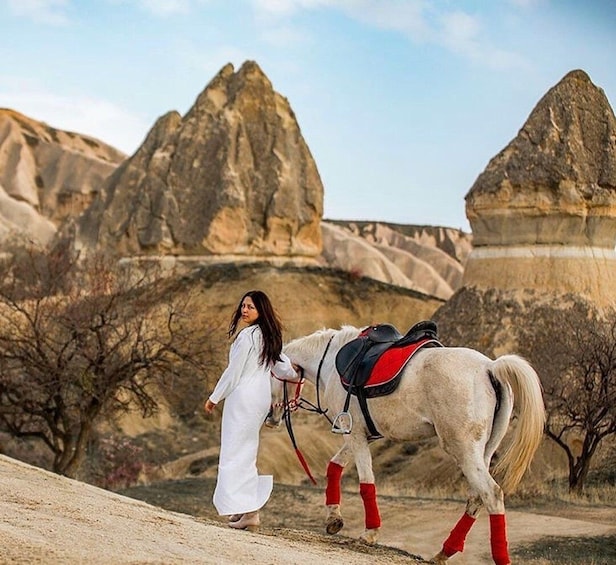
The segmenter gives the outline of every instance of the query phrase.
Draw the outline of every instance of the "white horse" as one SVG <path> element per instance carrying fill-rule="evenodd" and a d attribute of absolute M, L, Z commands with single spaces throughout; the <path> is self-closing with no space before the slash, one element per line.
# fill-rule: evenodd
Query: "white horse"
<path fill-rule="evenodd" d="M 391 440 L 417 441 L 437 435 L 441 447 L 454 458 L 469 484 L 470 490 L 465 511 L 432 561 L 442 564 L 454 554 L 463 550 L 465 539 L 481 507 L 485 506 L 489 515 L 492 557 L 497 565 L 509 564 L 503 492 L 512 492 L 523 477 L 542 439 L 545 421 L 545 412 L 540 381 L 535 371 L 527 361 L 516 355 L 505 355 L 492 360 L 476 350 L 460 347 L 432 347 L 420 349 L 404 367 L 398 387 L 392 394 L 368 399 L 370 415 L 381 435 Z M 365 513 L 365 530 L 361 537 L 366 543 L 375 544 L 381 523 L 377 501 L 375 483 L 365 421 L 355 396 L 348 409 L 353 423 L 350 433 L 345 434 L 343 447 L 329 461 L 326 474 L 326 532 L 336 534 L 344 525 L 340 509 L 340 483 L 343 470 L 353 456 L 357 470 Z M 319 403 L 332 415 L 340 413 L 347 397 L 335 365 L 336 353 L 347 343 L 358 336 L 361 329 L 344 325 L 340 330 L 324 329 L 289 342 L 282 349 L 295 365 L 300 367 L 306 379 L 316 385 L 318 380 Z M 278 425 L 281 419 L 283 386 L 274 379 L 272 387 L 272 410 L 267 425 Z M 490 474 L 490 462 L 509 428 L 512 415 L 517 417 L 509 444 L 499 453 L 494 475 L 501 477 L 501 488 Z"/>

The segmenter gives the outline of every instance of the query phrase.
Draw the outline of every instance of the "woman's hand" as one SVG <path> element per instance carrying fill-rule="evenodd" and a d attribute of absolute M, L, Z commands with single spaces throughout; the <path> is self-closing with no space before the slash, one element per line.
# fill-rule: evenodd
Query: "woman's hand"
<path fill-rule="evenodd" d="M 208 414 L 212 413 L 214 409 L 216 406 L 216 404 L 214 403 L 208 398 L 205 403 L 204 405 L 204 409 Z"/>

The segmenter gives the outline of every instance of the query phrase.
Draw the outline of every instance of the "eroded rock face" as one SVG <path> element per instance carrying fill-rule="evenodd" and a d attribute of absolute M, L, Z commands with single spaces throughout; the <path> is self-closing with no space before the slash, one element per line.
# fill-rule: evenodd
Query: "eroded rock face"
<path fill-rule="evenodd" d="M 0 240 L 19 235 L 43 245 L 50 241 L 59 225 L 67 218 L 79 215 L 93 199 L 102 182 L 124 160 L 125 155 L 107 144 L 88 136 L 56 129 L 9 109 L 0 109 Z"/>
<path fill-rule="evenodd" d="M 489 162 L 466 196 L 466 213 L 472 228 L 474 246 L 494 245 L 565 244 L 613 248 L 616 241 L 616 117 L 603 90 L 593 84 L 585 71 L 576 70 L 569 73 L 540 100 L 514 140 Z"/>
<path fill-rule="evenodd" d="M 287 100 L 274 91 L 270 82 L 255 62 L 246 62 L 237 73 L 230 63 L 211 81 L 185 116 L 171 112 L 159 119 L 138 151 L 109 178 L 99 199 L 79 222 L 78 238 L 86 245 L 111 246 L 124 255 L 201 255 L 292 256 L 315 257 L 321 250 L 320 220 L 323 212 L 323 187 L 314 161 Z"/>
<path fill-rule="evenodd" d="M 451 228 L 424 226 L 405 226 L 377 222 L 323 221 L 321 225 L 323 240 L 322 260 L 329 266 L 413 290 L 442 299 L 448 299 L 461 284 L 466 259 L 472 248 L 470 235 Z"/>
<path fill-rule="evenodd" d="M 466 264 L 463 285 L 489 289 L 532 289 L 584 295 L 600 306 L 611 306 L 616 298 L 616 118 L 603 91 L 592 83 L 585 72 L 577 70 L 569 73 L 541 99 L 516 137 L 507 147 L 492 159 L 466 196 L 466 211 L 473 233 L 473 250 Z"/>

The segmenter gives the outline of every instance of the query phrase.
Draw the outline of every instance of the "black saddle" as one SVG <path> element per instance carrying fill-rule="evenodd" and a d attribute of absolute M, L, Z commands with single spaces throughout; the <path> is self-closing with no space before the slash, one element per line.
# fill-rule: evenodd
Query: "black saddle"
<path fill-rule="evenodd" d="M 373 369 L 379 358 L 392 348 L 409 346 L 414 343 L 428 339 L 439 345 L 437 326 L 434 321 L 421 321 L 412 326 L 404 336 L 393 325 L 387 324 L 380 324 L 367 327 L 354 339 L 343 346 L 336 355 L 335 364 L 343 385 L 348 392 L 343 410 L 336 418 L 332 426 L 332 431 L 339 433 L 350 433 L 352 424 L 348 410 L 351 396 L 356 395 L 368 429 L 368 440 L 371 441 L 383 437 L 378 431 L 370 415 L 367 403 L 368 394 L 365 386 L 369 379 Z M 382 386 L 379 393 L 372 391 L 374 395 L 388 394 L 394 391 L 399 381 L 399 376 L 387 385 Z"/>
<path fill-rule="evenodd" d="M 343 382 L 356 387 L 361 387 L 367 382 L 378 359 L 390 348 L 406 346 L 424 339 L 438 340 L 437 324 L 433 321 L 420 321 L 410 328 L 406 334 L 402 335 L 392 324 L 382 324 L 371 326 L 362 331 L 358 337 L 344 345 L 339 351 L 335 361 L 338 372 Z"/>

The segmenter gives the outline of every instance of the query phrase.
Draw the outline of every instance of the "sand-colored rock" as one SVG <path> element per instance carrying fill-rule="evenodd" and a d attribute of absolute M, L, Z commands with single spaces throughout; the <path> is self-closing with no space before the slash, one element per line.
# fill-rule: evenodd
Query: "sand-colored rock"
<path fill-rule="evenodd" d="M 276 482 L 273 495 L 263 512 L 262 529 L 257 533 L 232 530 L 216 515 L 211 502 L 211 489 L 197 492 L 191 506 L 200 508 L 199 517 L 169 510 L 39 469 L 0 455 L 0 493 L 3 503 L 0 509 L 0 562 L 23 565 L 125 565 L 146 564 L 185 565 L 266 563 L 276 565 L 314 563 L 329 565 L 355 564 L 360 565 L 386 565 L 424 563 L 436 552 L 465 505 L 462 500 L 439 500 L 400 495 L 391 491 L 379 497 L 383 522 L 379 545 L 370 547 L 356 540 L 364 529 L 363 506 L 357 488 L 344 489 L 345 528 L 342 535 L 328 536 L 323 534 L 323 488 L 287 488 Z M 568 536 L 567 540 L 557 539 L 559 555 L 567 557 L 567 541 L 594 536 L 615 536 L 613 508 L 592 508 L 587 502 L 583 507 L 567 504 L 561 515 L 551 515 L 539 508 L 532 511 L 508 510 L 507 521 L 511 551 L 546 536 Z M 489 520 L 483 512 L 467 539 L 464 551 L 451 561 L 460 565 L 488 565 L 492 563 L 489 547 Z M 176 508 L 186 497 L 177 496 Z"/>
<path fill-rule="evenodd" d="M 21 235 L 39 244 L 47 244 L 55 233 L 57 228 L 66 218 L 76 216 L 84 210 L 94 197 L 101 183 L 125 158 L 124 154 L 99 140 L 85 135 L 59 130 L 9 109 L 0 109 L 0 240 L 13 235 Z"/>
<path fill-rule="evenodd" d="M 519 247 L 503 246 L 501 247 L 485 247 L 474 250 L 469 258 L 464 275 L 463 286 L 474 287 L 481 289 L 520 290 L 526 289 L 539 291 L 547 294 L 572 293 L 582 295 L 602 308 L 616 305 L 616 255 L 612 249 L 588 247 L 548 246 Z"/>
<path fill-rule="evenodd" d="M 446 299 L 460 286 L 464 263 L 471 248 L 471 236 L 450 228 L 347 221 L 317 221 L 322 202 L 322 190 L 316 169 L 288 103 L 275 92 L 258 67 L 248 63 L 236 74 L 229 65 L 209 84 L 185 118 L 173 110 L 156 121 L 137 153 L 116 167 L 125 156 L 87 136 L 60 131 L 12 111 L 5 111 L 11 141 L 0 152 L 20 157 L 0 159 L 0 175 L 13 192 L 9 196 L 0 184 L 0 240 L 8 244 L 11 234 L 20 233 L 29 240 L 44 245 L 65 238 L 71 238 L 78 249 L 101 247 L 124 255 L 122 262 L 155 261 L 166 276 L 185 274 L 198 267 L 223 262 L 248 263 L 265 259 L 275 265 L 323 265 Z M 55 199 L 46 196 L 44 206 L 37 202 L 40 196 L 33 187 L 55 171 L 55 179 L 66 178 Z M 270 134 L 269 153 L 248 151 L 246 145 L 263 149 L 263 132 Z M 96 162 L 89 168 L 82 165 L 90 150 Z M 209 213 L 219 205 L 219 212 L 212 213 L 206 239 L 203 235 Z"/>
<path fill-rule="evenodd" d="M 0 468 L 3 508 L 0 529 L 0 562 L 14 564 L 71 565 L 75 564 L 106 565 L 149 563 L 183 565 L 257 563 L 279 564 L 312 562 L 330 565 L 352 562 L 362 565 L 400 563 L 414 563 L 407 557 L 390 552 L 384 555 L 364 553 L 330 545 L 291 540 L 271 535 L 267 536 L 232 530 L 220 523 L 166 510 L 36 468 L 0 455 Z"/>
<path fill-rule="evenodd" d="M 616 241 L 616 117 L 603 90 L 595 86 L 584 71 L 576 70 L 569 73 L 542 97 L 514 139 L 492 159 L 466 195 L 466 213 L 472 228 L 474 246 L 495 245 L 558 244 L 613 248 Z"/>
<path fill-rule="evenodd" d="M 402 226 L 377 222 L 323 221 L 321 225 L 323 240 L 322 258 L 325 264 L 362 276 L 366 276 L 395 285 L 416 290 L 443 299 L 448 299 L 461 284 L 465 261 L 472 247 L 470 235 L 450 228 L 411 226 Z"/>
<path fill-rule="evenodd" d="M 294 114 L 287 100 L 273 89 L 271 83 L 256 63 L 248 61 L 236 72 L 231 64 L 226 65 L 208 85 L 185 116 L 170 112 L 158 120 L 139 149 L 108 179 L 99 198 L 79 222 L 78 237 L 80 245 L 112 248 L 124 255 L 241 255 L 253 257 L 314 257 L 321 252 L 320 222 L 323 210 L 323 189 L 316 165 L 304 140 Z"/>
<path fill-rule="evenodd" d="M 466 264 L 463 285 L 489 289 L 533 289 L 558 292 L 577 292 L 604 306 L 613 304 L 616 293 L 616 118 L 604 92 L 580 69 L 569 73 L 540 100 L 514 140 L 492 159 L 466 195 L 466 211 L 473 233 L 473 250 Z"/>

